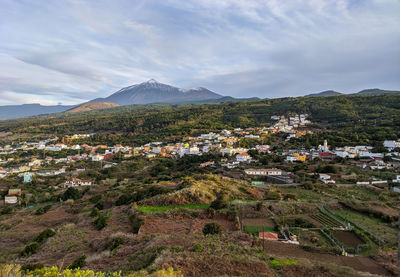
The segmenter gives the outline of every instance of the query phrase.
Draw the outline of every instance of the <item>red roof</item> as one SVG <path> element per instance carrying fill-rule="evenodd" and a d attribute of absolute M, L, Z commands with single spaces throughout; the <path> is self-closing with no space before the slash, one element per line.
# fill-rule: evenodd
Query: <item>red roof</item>
<path fill-rule="evenodd" d="M 319 152 L 319 156 L 322 157 L 332 157 L 337 155 L 332 153 L 326 152 Z"/>
<path fill-rule="evenodd" d="M 242 154 L 238 154 L 238 156 L 249 156 L 249 154 L 247 153 L 240 153 Z"/>
<path fill-rule="evenodd" d="M 278 234 L 271 232 L 259 232 L 259 237 L 260 239 L 273 240 L 278 240 Z"/>

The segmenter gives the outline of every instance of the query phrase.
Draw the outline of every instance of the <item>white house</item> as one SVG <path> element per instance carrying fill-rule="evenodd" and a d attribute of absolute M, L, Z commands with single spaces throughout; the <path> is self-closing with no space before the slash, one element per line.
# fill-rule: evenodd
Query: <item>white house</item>
<path fill-rule="evenodd" d="M 331 179 L 331 176 L 327 174 L 319 174 L 319 180 L 326 184 L 335 184 L 335 181 Z"/>
<path fill-rule="evenodd" d="M 104 156 L 97 154 L 98 155 L 93 155 L 92 157 L 92 161 L 96 161 L 97 162 L 103 160 L 104 160 Z"/>
<path fill-rule="evenodd" d="M 7 204 L 17 204 L 18 202 L 18 198 L 15 196 L 5 196 L 4 199 L 4 203 Z"/>
<path fill-rule="evenodd" d="M 249 175 L 262 176 L 277 176 L 282 175 L 282 170 L 276 168 L 273 168 L 269 169 L 247 169 L 246 168 L 245 173 Z"/>
<path fill-rule="evenodd" d="M 90 181 L 72 180 L 69 180 L 64 183 L 64 188 L 74 187 L 85 186 L 91 186 L 92 184 L 92 182 Z"/>
<path fill-rule="evenodd" d="M 236 160 L 239 162 L 250 162 L 251 160 L 251 158 L 249 154 L 247 153 L 241 153 L 237 155 L 236 156 Z"/>
<path fill-rule="evenodd" d="M 400 175 L 397 175 L 395 180 L 394 178 L 392 181 L 392 182 L 396 183 L 400 183 Z"/>
<path fill-rule="evenodd" d="M 389 140 L 385 140 L 383 144 L 384 146 L 385 147 L 389 149 L 390 150 L 392 150 L 396 148 L 400 148 L 400 141 Z"/>

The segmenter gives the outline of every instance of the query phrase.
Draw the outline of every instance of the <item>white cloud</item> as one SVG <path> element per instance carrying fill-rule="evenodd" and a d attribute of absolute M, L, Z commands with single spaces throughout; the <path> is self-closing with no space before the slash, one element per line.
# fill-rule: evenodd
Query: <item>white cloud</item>
<path fill-rule="evenodd" d="M 54 102 L 77 103 L 94 98 L 108 95 L 120 88 L 152 78 L 175 85 L 185 87 L 208 86 L 223 95 L 272 97 L 303 94 L 317 90 L 333 89 L 349 91 L 370 86 L 386 88 L 399 89 L 400 31 L 397 27 L 400 23 L 400 2 L 393 0 L 370 0 L 364 1 L 336 0 L 295 0 L 291 1 L 265 0 L 223 0 L 219 1 L 203 0 L 130 1 L 126 0 L 110 1 L 82 1 L 76 0 L 49 2 L 44 5 L 38 2 L 3 0 L 0 12 L 0 87 L 1 103 L 27 103 L 36 99 L 42 103 Z"/>

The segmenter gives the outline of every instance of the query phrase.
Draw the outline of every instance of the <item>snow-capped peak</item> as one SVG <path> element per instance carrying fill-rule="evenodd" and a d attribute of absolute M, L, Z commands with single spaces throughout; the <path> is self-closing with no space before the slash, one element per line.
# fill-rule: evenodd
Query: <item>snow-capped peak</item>
<path fill-rule="evenodd" d="M 157 84 L 158 83 L 155 79 L 151 79 L 149 80 L 145 83 L 153 84 Z"/>

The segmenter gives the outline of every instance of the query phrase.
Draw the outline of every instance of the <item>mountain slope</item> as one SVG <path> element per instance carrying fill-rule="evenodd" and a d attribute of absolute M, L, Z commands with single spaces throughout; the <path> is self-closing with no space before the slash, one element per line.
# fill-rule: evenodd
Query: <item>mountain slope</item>
<path fill-rule="evenodd" d="M 373 89 L 366 89 L 358 92 L 353 95 L 364 95 L 368 96 L 377 95 L 388 95 L 400 94 L 400 91 L 380 90 L 382 89 L 375 88 Z"/>
<path fill-rule="evenodd" d="M 113 103 L 98 102 L 100 103 L 86 103 L 78 106 L 66 111 L 66 113 L 72 113 L 85 112 L 94 110 L 107 109 L 117 107 L 120 105 Z"/>
<path fill-rule="evenodd" d="M 38 104 L 25 104 L 21 105 L 12 105 L 0 106 L 0 119 L 8 119 L 22 117 L 39 115 L 46 114 L 58 113 L 63 112 L 70 109 L 74 107 L 73 105 L 69 106 L 55 105 L 57 106 L 45 106 Z"/>
<path fill-rule="evenodd" d="M 333 96 L 342 95 L 342 93 L 334 91 L 335 90 L 328 90 L 326 91 L 305 95 L 305 97 L 311 97 L 328 96 Z"/>
<path fill-rule="evenodd" d="M 205 88 L 199 88 L 186 90 L 160 83 L 152 79 L 146 82 L 124 88 L 105 98 L 98 98 L 89 102 L 110 102 L 122 105 L 140 104 L 159 103 L 178 103 L 222 98 L 224 97 Z"/>

